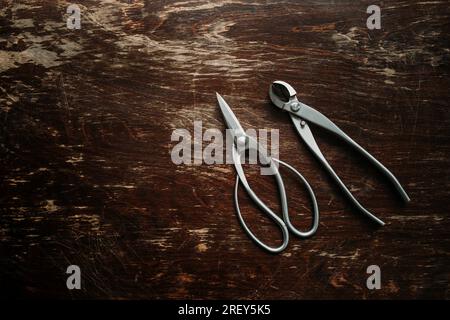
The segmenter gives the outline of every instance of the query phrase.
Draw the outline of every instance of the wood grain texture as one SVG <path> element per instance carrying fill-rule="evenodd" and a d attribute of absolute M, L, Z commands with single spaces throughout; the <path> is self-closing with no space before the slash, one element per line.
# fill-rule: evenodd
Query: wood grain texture
<path fill-rule="evenodd" d="M 0 292 L 2 297 L 111 298 L 195 298 L 299 299 L 334 298 L 449 298 L 450 231 L 449 208 L 450 204 L 449 25 L 449 1 L 382 1 L 382 30 L 369 31 L 366 27 L 368 1 L 221 1 L 125 1 L 101 0 L 77 1 L 82 11 L 81 30 L 66 29 L 66 1 L 0 1 Z M 215 100 L 215 91 L 222 93 L 246 128 L 280 129 L 280 157 L 300 170 L 315 189 L 321 212 L 320 230 L 312 239 L 302 240 L 293 237 L 286 252 L 271 256 L 254 245 L 238 225 L 232 199 L 235 172 L 232 165 L 175 166 L 170 159 L 172 131 L 177 128 L 193 129 L 193 121 L 202 120 L 204 128 L 225 128 Z M 356 211 L 298 138 L 287 115 L 272 107 L 267 96 L 269 83 L 278 78 L 295 86 L 302 101 L 320 110 L 383 163 L 398 177 L 411 197 L 411 203 L 404 207 L 391 185 L 367 162 L 337 139 L 317 128 L 313 128 L 318 142 L 329 161 L 362 203 L 388 224 L 380 229 Z M 281 240 L 278 230 L 240 193 L 246 220 L 259 236 L 273 244 Z M 295 179 L 285 172 L 294 224 L 307 227 L 310 209 L 307 196 Z M 276 209 L 278 204 L 272 179 L 257 177 L 254 170 L 251 179 L 255 189 Z M 70 263 L 82 267 L 82 290 L 67 290 L 65 270 Z M 366 268 L 375 263 L 382 269 L 382 290 L 371 291 L 366 288 Z"/>

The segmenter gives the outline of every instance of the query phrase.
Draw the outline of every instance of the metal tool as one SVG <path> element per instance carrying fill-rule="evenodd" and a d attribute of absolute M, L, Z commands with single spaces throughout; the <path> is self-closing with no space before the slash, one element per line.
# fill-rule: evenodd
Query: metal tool
<path fill-rule="evenodd" d="M 272 253 L 278 253 L 282 251 L 287 247 L 289 240 L 289 230 L 297 236 L 303 238 L 309 237 L 315 233 L 318 227 L 319 219 L 319 212 L 316 198 L 312 189 L 305 178 L 294 168 L 288 164 L 278 159 L 267 156 L 266 150 L 252 137 L 246 134 L 230 107 L 220 95 L 216 93 L 220 108 L 233 139 L 232 157 L 237 173 L 234 194 L 234 200 L 238 218 L 245 231 L 259 246 Z M 246 178 L 242 164 L 241 157 L 245 155 L 245 151 L 254 149 L 260 157 L 262 163 L 269 165 L 276 181 L 281 202 L 282 219 L 271 210 L 256 194 L 250 186 Z M 311 198 L 313 206 L 312 219 L 312 227 L 306 232 L 301 232 L 292 225 L 289 216 L 287 199 L 285 187 L 277 166 L 275 162 L 279 163 L 287 168 L 300 178 L 307 190 Z M 264 213 L 265 213 L 279 226 L 282 232 L 283 241 L 281 245 L 277 247 L 272 247 L 265 244 L 255 236 L 244 221 L 239 205 L 238 196 L 238 192 L 239 182 L 241 182 L 250 197 Z"/>
<path fill-rule="evenodd" d="M 362 154 L 380 170 L 384 173 L 393 184 L 405 202 L 411 201 L 409 197 L 397 179 L 391 172 L 369 153 L 347 135 L 336 125 L 324 115 L 318 111 L 297 100 L 296 91 L 288 83 L 281 81 L 274 81 L 270 87 L 269 94 L 274 105 L 283 110 L 288 111 L 296 130 L 312 152 L 318 159 L 336 181 L 343 191 L 359 210 L 381 225 L 384 225 L 384 222 L 364 208 L 352 194 L 335 172 L 321 152 L 309 127 L 308 122 L 312 123 L 332 132 L 349 144 Z"/>

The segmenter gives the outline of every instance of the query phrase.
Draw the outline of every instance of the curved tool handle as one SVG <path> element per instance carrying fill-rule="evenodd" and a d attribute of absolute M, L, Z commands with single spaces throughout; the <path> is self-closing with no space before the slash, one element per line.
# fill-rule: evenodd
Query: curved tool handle
<path fill-rule="evenodd" d="M 311 122 L 334 133 L 356 149 L 381 171 L 384 173 L 393 184 L 405 202 L 409 202 L 410 198 L 397 179 L 389 170 L 374 157 L 352 139 L 346 134 L 336 125 L 324 115 L 318 111 L 300 102 L 300 107 L 298 111 L 295 112 L 290 109 L 290 114 L 296 128 L 299 130 L 300 120 L 297 121 L 295 115 L 299 116 L 301 118 Z M 335 175 L 334 171 L 329 171 L 334 175 Z M 318 154 L 319 160 L 321 154 L 319 149 L 320 155 Z M 326 167 L 330 165 L 324 163 Z M 314 153 L 318 152 L 315 149 Z M 309 143 L 305 140 L 307 144 Z"/>
<path fill-rule="evenodd" d="M 319 220 L 319 211 L 316 197 L 313 190 L 310 185 L 300 172 L 293 167 L 286 163 L 276 158 L 271 158 L 276 162 L 284 166 L 294 173 L 298 177 L 300 178 L 307 190 L 310 196 L 313 207 L 311 226 L 310 230 L 306 231 L 307 232 L 302 232 L 295 228 L 292 224 L 289 217 L 288 210 L 283 211 L 283 217 L 286 224 L 290 231 L 294 233 L 297 237 L 305 238 L 309 237 L 316 233 L 318 228 Z"/>
<path fill-rule="evenodd" d="M 307 123 L 295 116 L 291 115 L 293 123 L 299 134 L 307 145 L 336 181 L 340 187 L 347 196 L 358 208 L 362 212 L 370 218 L 379 224 L 383 226 L 385 223 L 362 206 L 358 201 L 352 194 L 345 185 L 330 165 L 321 152 L 313 136 Z"/>
<path fill-rule="evenodd" d="M 282 251 L 287 247 L 289 240 L 289 235 L 287 227 L 284 221 L 280 218 L 261 200 L 259 198 L 251 188 L 245 176 L 240 159 L 241 157 L 241 153 L 246 151 L 239 152 L 233 147 L 233 158 L 235 167 L 237 171 L 237 175 L 234 193 L 234 200 L 238 218 L 245 231 L 250 237 L 254 241 L 262 248 L 272 253 L 278 253 Z M 260 240 L 254 235 L 245 222 L 241 213 L 238 200 L 238 191 L 239 181 L 241 181 L 251 199 L 257 204 L 259 208 L 273 220 L 280 228 L 282 232 L 283 241 L 281 245 L 277 247 L 271 247 Z M 264 158 L 265 163 L 270 163 L 272 169 L 277 183 L 281 202 L 281 206 L 283 213 L 287 212 L 287 204 L 285 188 L 281 176 L 271 160 L 257 148 L 251 146 L 245 149 L 249 149 L 253 148 L 256 149 L 260 156 Z"/>
<path fill-rule="evenodd" d="M 313 123 L 334 133 L 356 149 L 362 154 L 380 170 L 384 173 L 393 184 L 405 202 L 409 202 L 410 198 L 397 179 L 390 171 L 375 158 L 347 135 L 335 124 L 320 112 L 298 101 L 295 89 L 287 83 L 283 81 L 274 81 L 270 87 L 269 91 L 269 95 L 274 105 L 289 112 L 293 121 L 296 116 Z M 321 157 L 319 148 L 317 156 Z"/>

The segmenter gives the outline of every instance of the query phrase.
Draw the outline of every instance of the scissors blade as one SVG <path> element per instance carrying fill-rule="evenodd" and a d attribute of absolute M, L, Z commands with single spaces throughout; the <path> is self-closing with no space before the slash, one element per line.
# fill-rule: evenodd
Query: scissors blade
<path fill-rule="evenodd" d="M 221 95 L 216 92 L 217 99 L 219 104 L 219 106 L 224 117 L 228 128 L 234 130 L 235 135 L 245 134 L 245 133 L 242 127 L 234 114 L 229 106 L 226 102 L 222 97 Z"/>

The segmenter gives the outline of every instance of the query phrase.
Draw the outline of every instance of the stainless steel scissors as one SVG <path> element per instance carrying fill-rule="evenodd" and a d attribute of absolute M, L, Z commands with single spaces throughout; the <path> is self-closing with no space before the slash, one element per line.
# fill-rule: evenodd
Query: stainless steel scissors
<path fill-rule="evenodd" d="M 344 184 L 327 161 L 320 150 L 309 127 L 308 122 L 312 123 L 332 132 L 349 144 L 362 154 L 380 170 L 384 173 L 393 184 L 405 202 L 410 201 L 410 198 L 397 179 L 392 173 L 375 158 L 347 135 L 341 129 L 325 116 L 318 111 L 297 100 L 296 91 L 288 83 L 281 81 L 274 81 L 270 87 L 269 94 L 274 105 L 283 110 L 288 111 L 294 125 L 300 136 L 312 152 L 336 181 L 343 191 L 359 210 L 381 225 L 384 225 L 384 222 L 371 213 L 361 205 Z"/>
<path fill-rule="evenodd" d="M 274 253 L 278 253 L 282 251 L 287 247 L 289 240 L 289 230 L 297 236 L 303 238 L 309 237 L 315 233 L 318 227 L 319 219 L 319 212 L 316 197 L 311 187 L 305 178 L 294 168 L 281 160 L 269 157 L 265 149 L 252 137 L 246 134 L 230 107 L 220 95 L 216 93 L 219 106 L 233 139 L 232 157 L 237 173 L 234 194 L 234 201 L 239 221 L 247 234 L 261 247 L 270 252 Z M 245 151 L 254 149 L 260 157 L 262 163 L 269 165 L 271 169 L 276 181 L 281 202 L 282 219 L 271 210 L 255 193 L 250 186 L 246 178 L 240 157 L 245 156 Z M 285 166 L 299 177 L 305 186 L 311 198 L 313 206 L 311 229 L 306 232 L 301 232 L 292 225 L 289 216 L 287 198 L 284 183 L 275 162 Z M 264 213 L 265 213 L 279 226 L 282 232 L 283 241 L 281 245 L 277 247 L 273 247 L 265 244 L 255 236 L 244 221 L 239 205 L 238 196 L 238 192 L 239 182 L 241 182 L 250 197 Z"/>

